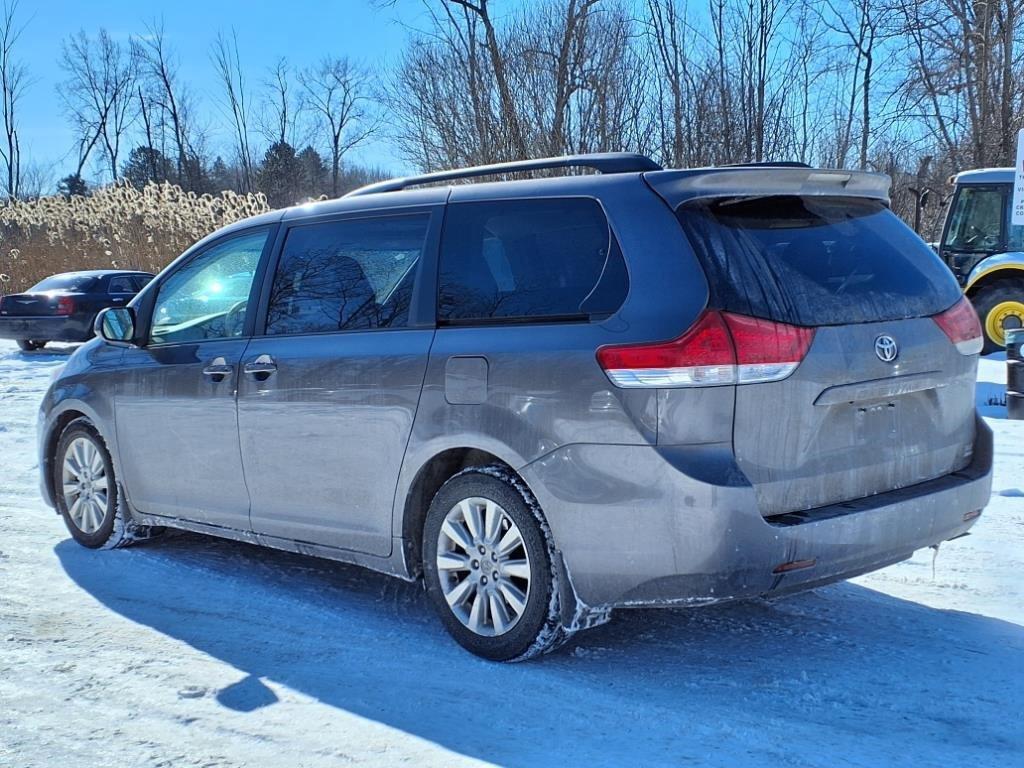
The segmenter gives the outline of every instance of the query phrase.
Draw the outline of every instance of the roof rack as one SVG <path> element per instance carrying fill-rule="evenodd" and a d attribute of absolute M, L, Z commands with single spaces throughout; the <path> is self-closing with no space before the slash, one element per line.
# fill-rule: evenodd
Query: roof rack
<path fill-rule="evenodd" d="M 347 193 L 344 197 L 360 196 L 370 194 L 403 190 L 411 186 L 431 183 L 493 175 L 562 168 L 587 168 L 606 174 L 655 171 L 664 169 L 650 158 L 638 153 L 594 153 L 577 155 L 527 160 L 478 166 L 399 178 L 370 184 Z"/>
<path fill-rule="evenodd" d="M 811 168 L 812 166 L 804 162 L 798 161 L 760 161 L 756 162 L 749 162 L 728 164 L 720 167 L 735 168 L 769 168 L 773 167 L 790 168 Z"/>

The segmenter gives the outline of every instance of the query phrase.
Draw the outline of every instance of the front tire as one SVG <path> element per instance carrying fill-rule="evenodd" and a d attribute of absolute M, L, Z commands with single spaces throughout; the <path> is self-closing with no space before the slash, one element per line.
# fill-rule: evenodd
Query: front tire
<path fill-rule="evenodd" d="M 27 340 L 17 340 L 16 342 L 19 349 L 26 352 L 41 349 L 46 345 L 47 341 Z"/>
<path fill-rule="evenodd" d="M 552 566 L 554 551 L 539 508 L 519 479 L 500 466 L 468 469 L 449 479 L 433 498 L 425 521 L 422 546 L 425 587 L 446 629 L 458 643 L 474 654 L 493 661 L 521 661 L 554 649 L 566 638 L 558 618 L 558 588 Z"/>
<path fill-rule="evenodd" d="M 985 340 L 983 354 L 988 354 L 1005 348 L 1005 330 L 1024 326 L 1024 281 L 1002 279 L 998 282 L 982 288 L 971 298 L 980 319 Z"/>
<path fill-rule="evenodd" d="M 103 439 L 87 419 L 81 418 L 73 421 L 67 426 L 59 439 L 53 462 L 53 476 L 57 508 L 73 538 L 81 545 L 94 549 L 113 549 L 150 536 L 158 531 L 138 526 L 132 521 L 115 475 L 112 461 Z"/>

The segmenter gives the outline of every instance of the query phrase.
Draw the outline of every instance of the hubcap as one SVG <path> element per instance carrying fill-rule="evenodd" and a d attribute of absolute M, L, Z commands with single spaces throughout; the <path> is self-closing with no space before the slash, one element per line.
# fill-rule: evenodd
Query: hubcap
<path fill-rule="evenodd" d="M 999 303 L 990 310 L 985 319 L 986 333 L 990 339 L 1000 345 L 1005 346 L 1005 331 L 1011 329 L 1020 328 L 1024 322 L 1024 302 L 1010 300 Z"/>
<path fill-rule="evenodd" d="M 445 517 L 438 538 L 436 562 L 442 590 L 453 613 L 464 626 L 480 636 L 498 636 L 511 630 L 520 619 L 528 601 L 531 578 L 530 560 L 520 530 L 501 506 L 489 499 L 474 497 L 463 500 L 454 506 Z"/>
<path fill-rule="evenodd" d="M 108 505 L 108 480 L 102 457 L 98 448 L 92 441 L 84 437 L 77 437 L 70 443 L 65 454 L 62 470 L 62 487 L 65 504 L 70 518 L 77 528 L 88 535 L 99 529 L 107 513 Z"/>

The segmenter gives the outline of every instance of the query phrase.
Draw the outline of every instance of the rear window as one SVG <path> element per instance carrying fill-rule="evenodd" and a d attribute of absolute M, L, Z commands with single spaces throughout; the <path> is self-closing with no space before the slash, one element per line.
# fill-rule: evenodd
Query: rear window
<path fill-rule="evenodd" d="M 603 210 L 595 200 L 583 198 L 540 199 L 450 204 L 446 216 L 441 253 L 438 315 L 441 322 L 515 322 L 600 319 L 614 312 L 623 303 L 629 286 L 624 259 L 610 232 Z"/>
<path fill-rule="evenodd" d="M 55 275 L 47 278 L 38 283 L 31 288 L 29 292 L 42 292 L 59 290 L 81 292 L 88 291 L 95 284 L 96 277 L 85 275 L 66 274 L 64 275 Z"/>
<path fill-rule="evenodd" d="M 696 201 L 679 206 L 678 217 L 705 270 L 710 286 L 710 303 L 715 308 L 792 324 L 809 326 L 881 321 L 932 315 L 949 308 L 961 295 L 956 281 L 937 255 L 908 227 L 880 201 L 833 197 L 770 196 Z"/>

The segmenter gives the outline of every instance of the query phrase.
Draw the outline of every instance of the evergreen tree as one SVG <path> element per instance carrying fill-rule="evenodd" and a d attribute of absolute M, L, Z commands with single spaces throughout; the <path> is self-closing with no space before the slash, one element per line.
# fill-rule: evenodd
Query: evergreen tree
<path fill-rule="evenodd" d="M 122 167 L 122 177 L 137 188 L 141 188 L 150 182 L 175 181 L 173 171 L 173 165 L 170 160 L 157 149 L 144 146 L 136 146 L 130 153 L 128 159 Z"/>
<path fill-rule="evenodd" d="M 275 142 L 266 151 L 262 165 L 257 174 L 257 186 L 267 197 L 268 203 L 275 208 L 291 206 L 301 201 L 304 197 L 303 180 L 303 168 L 292 146 L 286 142 Z"/>
<path fill-rule="evenodd" d="M 89 194 L 88 186 L 84 179 L 78 173 L 73 173 L 63 178 L 59 181 L 57 189 L 59 194 L 66 198 L 74 196 L 85 196 Z"/>
<path fill-rule="evenodd" d="M 311 146 L 307 146 L 298 154 L 297 159 L 301 168 L 301 187 L 305 196 L 315 199 L 327 191 L 328 183 L 328 170 L 325 162 L 321 155 Z"/>

